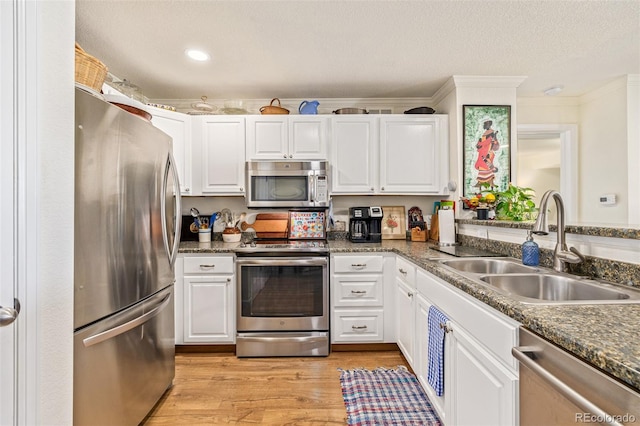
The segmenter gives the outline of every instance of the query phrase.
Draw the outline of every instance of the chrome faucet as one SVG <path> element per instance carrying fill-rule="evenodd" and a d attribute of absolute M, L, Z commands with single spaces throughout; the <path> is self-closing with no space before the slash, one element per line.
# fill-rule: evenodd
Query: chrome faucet
<path fill-rule="evenodd" d="M 539 208 L 539 213 L 531 233 L 539 235 L 546 235 L 549 233 L 547 213 L 549 200 L 552 196 L 556 204 L 557 214 L 557 242 L 554 250 L 553 261 L 553 269 L 560 272 L 566 272 L 566 263 L 578 263 L 585 260 L 584 256 L 574 247 L 568 248 L 566 243 L 565 234 L 565 219 L 564 204 L 562 199 L 560 193 L 554 190 L 547 190 L 542 197 Z"/>

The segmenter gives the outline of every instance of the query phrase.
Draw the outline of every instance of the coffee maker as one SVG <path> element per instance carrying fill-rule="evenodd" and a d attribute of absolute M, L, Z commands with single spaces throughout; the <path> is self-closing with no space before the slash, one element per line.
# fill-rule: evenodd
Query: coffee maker
<path fill-rule="evenodd" d="M 351 242 L 360 243 L 377 243 L 381 242 L 381 224 L 383 216 L 383 212 L 381 207 L 372 207 L 353 207 L 349 208 L 349 238 Z"/>

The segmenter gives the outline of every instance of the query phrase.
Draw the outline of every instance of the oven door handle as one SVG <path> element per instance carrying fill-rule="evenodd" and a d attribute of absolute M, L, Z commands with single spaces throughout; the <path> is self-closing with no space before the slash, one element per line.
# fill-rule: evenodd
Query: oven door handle
<path fill-rule="evenodd" d="M 282 341 L 301 343 L 305 343 L 326 342 L 327 338 L 326 336 L 293 336 L 290 335 L 286 336 L 242 336 L 242 340 L 246 342 L 251 342 L 264 343 L 266 342 L 271 343 L 284 342 Z"/>
<path fill-rule="evenodd" d="M 235 263 L 239 265 L 252 266 L 252 265 L 259 266 L 309 266 L 307 265 L 316 266 L 323 266 L 328 264 L 328 257 L 313 257 L 309 258 L 297 257 L 275 258 L 270 258 L 237 258 Z"/>
<path fill-rule="evenodd" d="M 537 348 L 530 346 L 522 346 L 512 348 L 512 355 L 524 366 L 528 368 L 540 378 L 546 382 L 558 392 L 577 406 L 584 411 L 605 419 L 609 419 L 605 423 L 609 425 L 618 426 L 622 426 L 622 424 L 616 421 L 614 417 L 587 399 L 577 391 L 568 385 L 560 379 L 537 363 L 531 358 L 527 354 L 535 353 Z"/>

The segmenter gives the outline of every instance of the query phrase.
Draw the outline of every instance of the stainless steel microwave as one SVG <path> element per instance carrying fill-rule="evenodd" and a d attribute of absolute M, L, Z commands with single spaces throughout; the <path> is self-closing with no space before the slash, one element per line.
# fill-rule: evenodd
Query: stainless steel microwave
<path fill-rule="evenodd" d="M 326 161 L 290 161 L 274 160 L 272 161 L 250 161 L 246 163 L 246 185 L 247 191 L 246 195 L 247 207 L 254 208 L 261 208 L 278 207 L 282 208 L 299 207 L 329 207 L 329 178 L 328 165 Z"/>

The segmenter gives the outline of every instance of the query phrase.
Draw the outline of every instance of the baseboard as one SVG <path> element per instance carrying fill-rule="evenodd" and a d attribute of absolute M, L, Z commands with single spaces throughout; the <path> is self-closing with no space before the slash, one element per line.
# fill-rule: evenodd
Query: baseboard
<path fill-rule="evenodd" d="M 235 354 L 236 345 L 232 344 L 212 345 L 209 344 L 205 345 L 175 345 L 175 353 L 230 353 Z"/>
<path fill-rule="evenodd" d="M 396 343 L 363 343 L 359 344 L 332 344 L 331 347 L 332 351 L 337 352 L 353 352 L 376 351 L 398 351 L 399 349 Z"/>

